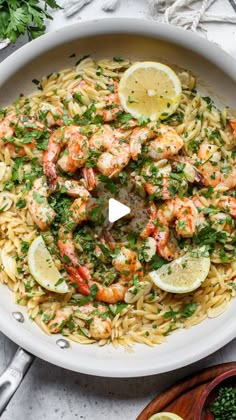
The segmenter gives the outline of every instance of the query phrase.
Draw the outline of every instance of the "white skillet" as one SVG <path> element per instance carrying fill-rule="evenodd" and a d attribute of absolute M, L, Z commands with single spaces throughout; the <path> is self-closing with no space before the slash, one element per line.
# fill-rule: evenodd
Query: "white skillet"
<path fill-rule="evenodd" d="M 10 103 L 23 91 L 26 95 L 36 89 L 31 81 L 71 65 L 80 57 L 86 54 L 102 57 L 120 56 L 142 61 L 147 60 L 160 61 L 189 69 L 196 75 L 204 91 L 215 98 L 222 106 L 227 105 L 236 109 L 236 62 L 220 48 L 195 34 L 164 24 L 136 19 L 106 19 L 74 24 L 45 35 L 21 48 L 0 64 L 0 107 Z M 209 319 L 188 330 L 177 331 L 169 337 L 166 343 L 152 348 L 142 345 L 135 345 L 132 354 L 121 348 L 116 349 L 112 346 L 99 347 L 95 345 L 85 346 L 60 340 L 58 336 L 46 336 L 28 317 L 23 307 L 13 304 L 11 294 L 6 287 L 0 285 L 0 330 L 21 347 L 14 360 L 0 379 L 0 411 L 3 409 L 20 382 L 31 363 L 34 355 L 54 364 L 68 369 L 93 375 L 112 377 L 133 377 L 150 375 L 165 372 L 185 366 L 206 356 L 220 348 L 236 336 L 236 324 L 235 319 L 236 299 L 224 314 L 214 319 Z M 75 52 L 77 58 L 67 58 Z"/>

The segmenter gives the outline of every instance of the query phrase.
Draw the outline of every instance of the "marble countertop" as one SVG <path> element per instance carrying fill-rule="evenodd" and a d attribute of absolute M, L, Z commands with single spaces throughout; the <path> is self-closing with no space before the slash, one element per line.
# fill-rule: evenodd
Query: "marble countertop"
<path fill-rule="evenodd" d="M 183 377 L 208 366 L 216 364 L 236 360 L 236 339 L 225 347 L 208 357 L 196 363 L 181 369 L 164 374 L 151 376 L 145 378 L 125 379 L 117 379 L 93 377 L 83 374 L 74 373 L 47 363 L 39 359 L 35 359 L 29 371 L 2 416 L 1 420 L 62 420 L 82 419 L 89 420 L 134 420 L 147 403 L 161 391 Z M 217 43 L 236 58 L 236 25 L 230 24 L 208 24 L 205 35 L 210 40 Z M 98 17 L 109 17 L 113 14 L 107 14 L 101 11 L 102 0 L 98 0 L 92 5 L 86 7 L 80 14 L 69 19 L 65 19 L 62 10 L 54 15 L 54 21 L 49 23 L 46 28 L 49 31 L 72 22 Z M 151 19 L 145 0 L 127 0 L 122 2 L 120 7 L 113 15 L 123 17 L 137 17 Z M 17 348 L 15 344 L 0 333 L 0 373 L 6 367 Z M 27 41 L 23 37 L 15 46 L 11 46 L 0 52 L 0 62 Z M 215 6 L 218 13 L 227 7 L 228 13 L 234 13 L 229 1 L 219 0 Z"/>

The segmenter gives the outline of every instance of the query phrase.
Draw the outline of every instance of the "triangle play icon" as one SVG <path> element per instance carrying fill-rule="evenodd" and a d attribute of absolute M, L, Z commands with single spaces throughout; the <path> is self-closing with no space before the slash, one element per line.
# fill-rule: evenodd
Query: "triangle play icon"
<path fill-rule="evenodd" d="M 112 223 L 120 219 L 130 213 L 130 211 L 131 211 L 129 207 L 116 200 L 112 198 L 110 198 L 108 204 L 108 219 L 110 223 Z"/>

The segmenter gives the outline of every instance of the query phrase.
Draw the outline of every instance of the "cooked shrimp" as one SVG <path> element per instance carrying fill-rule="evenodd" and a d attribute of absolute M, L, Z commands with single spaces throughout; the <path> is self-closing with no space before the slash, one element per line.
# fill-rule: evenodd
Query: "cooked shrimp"
<path fill-rule="evenodd" d="M 94 168 L 89 168 L 85 167 L 80 171 L 82 172 L 83 180 L 85 187 L 88 191 L 92 191 L 95 188 L 99 181 L 98 177 L 96 175 Z"/>
<path fill-rule="evenodd" d="M 221 153 L 219 149 L 216 145 L 212 145 L 207 143 L 201 143 L 198 153 L 198 156 L 201 160 L 200 165 L 198 161 L 198 169 L 202 175 L 204 181 L 204 185 L 208 186 L 217 187 L 217 190 L 223 189 L 226 190 L 234 188 L 236 184 L 236 168 L 232 166 L 232 170 L 227 174 L 224 173 L 224 167 L 221 161 Z"/>
<path fill-rule="evenodd" d="M 51 207 L 48 202 L 48 198 L 50 194 L 50 192 L 44 177 L 35 180 L 32 188 L 29 192 L 26 198 L 29 211 L 34 222 L 41 230 L 46 230 L 54 220 L 56 213 Z"/>
<path fill-rule="evenodd" d="M 222 212 L 219 212 L 216 214 L 209 215 L 209 218 L 211 222 L 211 226 L 217 229 L 218 230 L 223 230 L 229 232 L 227 233 L 231 233 L 232 231 L 233 226 L 232 225 L 232 219 L 226 213 Z"/>
<path fill-rule="evenodd" d="M 103 120 L 103 121 L 108 122 L 113 121 L 121 110 L 120 99 L 119 101 L 118 90 L 118 83 L 116 82 L 112 82 L 112 83 L 114 87 L 114 93 L 110 93 L 104 98 L 104 102 L 102 104 L 98 104 L 98 108 L 103 107 L 103 109 L 98 109 L 97 114 L 102 116 Z"/>
<path fill-rule="evenodd" d="M 114 144 L 118 144 L 120 140 L 124 138 L 125 136 L 125 132 L 123 132 L 119 129 L 113 128 L 109 125 L 105 124 L 98 129 L 98 130 L 93 133 L 89 140 L 89 149 L 103 152 L 107 150 L 108 150 L 114 146 Z"/>
<path fill-rule="evenodd" d="M 221 154 L 217 146 L 211 144 L 205 143 L 201 143 L 198 153 L 198 158 L 201 158 L 201 163 L 198 167 L 198 169 L 201 173 L 203 177 L 205 185 L 210 185 L 213 187 L 217 186 L 221 181 L 222 175 L 220 172 L 220 166 Z"/>
<path fill-rule="evenodd" d="M 89 203 L 89 195 L 88 190 L 84 189 L 80 197 L 75 200 L 69 208 L 69 215 L 66 226 L 62 225 L 61 226 L 58 233 L 58 246 L 60 250 L 60 255 L 65 261 L 65 267 L 70 279 L 78 284 L 78 288 L 79 292 L 86 295 L 90 295 L 90 290 L 87 281 L 91 279 L 91 277 L 88 268 L 80 265 L 76 251 L 75 245 L 73 241 L 73 232 L 76 227 L 81 223 L 89 219 L 90 208 L 96 206 L 96 201 L 95 203 L 92 199 Z"/>
<path fill-rule="evenodd" d="M 133 251 L 125 247 L 121 247 L 119 254 L 113 259 L 113 265 L 116 270 L 120 273 L 121 277 L 119 281 L 109 286 L 105 286 L 97 282 L 92 281 L 88 281 L 89 287 L 96 285 L 98 289 L 96 296 L 96 300 L 99 300 L 110 304 L 118 302 L 124 300 L 125 294 L 128 288 L 127 282 L 133 279 L 135 274 L 142 278 L 142 266 L 138 259 L 137 254 Z"/>
<path fill-rule="evenodd" d="M 230 214 L 233 218 L 236 218 L 236 198 L 229 196 L 225 196 L 221 198 L 218 203 L 219 208 L 223 209 L 225 211 Z"/>
<path fill-rule="evenodd" d="M 111 177 L 115 177 L 119 175 L 119 174 L 123 169 L 129 162 L 130 158 L 130 153 L 129 146 L 128 144 L 123 142 L 121 145 L 118 145 L 113 147 L 106 152 L 102 153 L 102 154 L 98 159 L 97 164 L 97 168 L 99 172 L 106 176 Z"/>
<path fill-rule="evenodd" d="M 90 150 L 94 150 L 102 152 L 97 161 L 97 167 L 98 171 L 104 175 L 109 177 L 118 176 L 121 171 L 128 163 L 130 159 L 130 152 L 128 140 L 124 140 L 128 133 L 119 129 L 112 129 L 109 125 L 105 124 L 105 125 L 92 135 L 89 141 Z"/>
<path fill-rule="evenodd" d="M 107 315 L 107 307 L 100 304 L 95 306 L 94 307 L 92 303 L 79 307 L 79 311 L 85 314 L 88 314 L 89 320 L 89 329 L 92 337 L 98 340 L 103 339 L 109 338 L 110 334 L 111 336 L 112 323 L 111 319 Z"/>
<path fill-rule="evenodd" d="M 88 145 L 87 138 L 81 134 L 79 127 L 75 126 L 65 126 L 67 127 L 62 127 L 53 132 L 53 133 L 50 137 L 47 150 L 43 153 L 43 165 L 44 173 L 48 179 L 52 183 L 57 179 L 56 162 L 62 170 L 66 172 L 75 172 L 79 168 L 84 166 L 86 159 L 87 155 Z M 67 150 L 59 160 L 57 163 L 57 160 L 59 155 L 62 150 L 67 145 Z"/>
<path fill-rule="evenodd" d="M 184 159 L 178 160 L 176 159 L 170 162 L 166 159 L 162 159 L 157 162 L 153 162 L 144 166 L 141 173 L 144 187 L 148 194 L 156 198 L 164 200 L 168 200 L 172 198 L 174 194 L 179 192 L 180 190 L 183 194 L 188 188 L 188 182 L 194 183 L 194 181 L 199 182 L 200 176 L 193 164 L 183 160 Z M 180 172 L 174 173 L 180 163 L 182 168 Z"/>
<path fill-rule="evenodd" d="M 196 230 L 199 223 L 198 215 L 198 211 L 196 207 L 191 199 L 185 198 L 182 200 L 178 198 L 176 198 L 174 204 L 174 216 L 177 220 L 175 224 L 175 227 L 177 232 L 180 236 L 187 237 L 192 237 Z"/>
<path fill-rule="evenodd" d="M 175 155 L 180 151 L 184 144 L 183 139 L 179 136 L 174 128 L 166 125 L 162 124 L 157 128 L 153 127 L 153 124 L 150 123 L 149 125 L 143 128 L 135 128 L 130 136 L 130 147 L 131 155 L 133 160 L 137 160 L 138 156 L 141 152 L 142 146 L 144 144 L 149 140 L 151 140 L 148 147 L 148 155 L 155 161 L 163 159 L 167 159 Z"/>
<path fill-rule="evenodd" d="M 98 291 L 96 295 L 96 300 L 98 300 L 106 303 L 113 304 L 124 300 L 125 294 L 127 290 L 127 286 L 126 286 L 120 282 L 115 283 L 110 285 L 111 286 L 105 286 L 97 282 L 92 281 L 88 281 L 88 283 L 90 287 L 94 285 L 96 285 L 98 289 Z"/>
<path fill-rule="evenodd" d="M 63 119 L 62 117 L 63 113 L 61 108 L 48 103 L 43 103 L 39 111 L 39 119 L 42 119 L 46 121 L 48 127 L 61 126 L 63 125 Z"/>
<path fill-rule="evenodd" d="M 157 210 L 156 218 L 158 225 L 155 229 L 153 235 L 154 238 L 157 242 L 157 249 L 161 256 L 166 259 L 169 260 L 173 258 L 173 253 L 170 248 L 169 243 L 169 225 L 175 221 L 175 228 L 177 232 L 180 236 L 188 238 L 193 236 L 197 229 L 199 225 L 199 216 L 198 211 L 192 200 L 187 198 L 181 199 L 177 197 L 177 198 L 168 201 Z"/>
<path fill-rule="evenodd" d="M 130 151 L 132 158 L 132 159 L 136 161 L 138 159 L 138 155 L 141 154 L 142 146 L 144 144 L 146 144 L 147 140 L 149 140 L 155 137 L 155 135 L 154 131 L 147 127 L 139 128 L 141 127 L 136 127 L 132 132 L 130 136 Z"/>
<path fill-rule="evenodd" d="M 86 188 L 78 181 L 70 179 L 65 179 L 61 177 L 57 177 L 57 183 L 55 184 L 55 188 L 53 188 L 53 192 L 55 192 L 58 190 L 73 197 L 84 197 L 89 196 L 89 194 Z"/>
<path fill-rule="evenodd" d="M 151 141 L 148 147 L 148 153 L 151 158 L 155 161 L 157 161 L 162 159 L 166 159 L 170 158 L 175 155 L 180 151 L 184 144 L 183 139 L 177 134 L 176 130 L 172 127 L 161 124 L 157 131 L 157 137 Z"/>
<path fill-rule="evenodd" d="M 153 202 L 149 204 L 150 218 L 148 222 L 142 231 L 140 235 L 140 238 L 145 239 L 149 237 L 153 232 L 155 228 L 155 223 L 154 223 L 156 219 L 156 207 L 154 203 Z"/>
<path fill-rule="evenodd" d="M 28 131 L 36 130 L 43 130 L 43 124 L 37 121 L 32 117 L 27 117 L 23 115 L 15 116 L 17 115 L 12 115 L 3 119 L 0 123 L 0 146 L 4 148 L 7 147 L 12 157 L 23 156 L 25 155 L 25 151 L 23 147 L 34 148 L 36 145 L 35 139 L 34 141 L 33 138 L 31 143 L 23 144 L 19 144 L 19 140 L 17 143 L 17 146 L 7 141 L 13 137 L 17 137 L 16 134 L 17 129 Z"/>
<path fill-rule="evenodd" d="M 144 166 L 141 173 L 145 189 L 149 195 L 155 196 L 156 198 L 160 198 L 164 200 L 169 200 L 172 196 L 170 192 L 170 174 L 172 169 L 170 165 L 167 160 L 162 160 L 158 162 L 153 162 L 150 164 Z"/>
<path fill-rule="evenodd" d="M 229 123 L 233 131 L 233 136 L 236 140 L 236 120 L 230 120 Z"/>
<path fill-rule="evenodd" d="M 88 321 L 89 326 L 89 330 L 91 334 L 91 337 L 97 339 L 95 340 L 105 339 L 110 336 L 111 332 L 112 321 L 108 316 L 104 317 L 105 314 L 107 314 L 107 308 L 100 304 L 95 306 L 91 303 L 80 307 L 79 308 L 69 307 L 57 310 L 55 318 L 48 322 L 48 327 L 51 333 L 58 333 L 60 330 L 62 325 L 69 320 L 69 319 L 73 314 L 73 310 L 76 310 L 88 316 Z"/>
<path fill-rule="evenodd" d="M 133 277 L 136 273 L 140 278 L 143 274 L 142 270 L 142 266 L 138 259 L 138 257 L 137 253 L 123 246 L 120 250 L 119 254 L 114 258 L 112 263 L 115 269 L 120 273 L 123 278 L 127 281 L 133 278 Z"/>
<path fill-rule="evenodd" d="M 94 316 L 91 323 L 90 323 L 89 327 L 91 335 L 91 336 L 97 340 L 106 339 L 110 337 L 111 333 L 112 326 L 112 322 L 110 318 L 107 315 L 106 319 L 104 319 L 98 316 Z"/>
<path fill-rule="evenodd" d="M 43 124 L 37 121 L 32 117 L 27 117 L 24 115 L 10 115 L 0 121 L 0 139 L 4 138 L 4 139 L 8 140 L 10 138 L 14 136 L 16 128 L 23 129 L 30 131 L 34 129 L 44 130 L 43 129 Z"/>
<path fill-rule="evenodd" d="M 57 310 L 57 311 L 54 318 L 48 322 L 47 326 L 52 334 L 57 333 L 60 331 L 62 325 L 69 320 L 69 319 L 72 314 L 72 308 L 68 307 L 69 308 L 64 308 Z"/>
<path fill-rule="evenodd" d="M 53 189 L 53 190 L 49 188 L 44 177 L 35 180 L 32 188 L 29 192 L 27 198 L 28 208 L 32 218 L 36 225 L 42 230 L 47 229 L 53 221 L 55 217 L 55 212 L 50 206 L 48 202 L 48 197 L 54 192 L 60 190 L 72 197 L 88 196 L 89 194 L 85 187 L 79 184 L 79 182 L 75 180 L 65 180 L 61 177 L 57 177 L 57 183 Z"/>
<path fill-rule="evenodd" d="M 174 200 L 169 200 L 158 209 L 156 213 L 156 225 L 152 235 L 156 242 L 157 250 L 160 255 L 167 260 L 172 260 L 174 255 L 169 244 L 169 234 L 170 234 L 168 225 L 172 220 L 174 212 Z"/>
<path fill-rule="evenodd" d="M 75 249 L 72 248 L 72 244 L 70 241 L 70 254 L 68 251 L 68 243 L 66 246 L 66 256 L 71 260 L 67 267 L 67 272 L 69 273 L 71 280 L 77 282 L 78 286 L 79 292 L 86 295 L 90 294 L 90 290 L 92 286 L 96 285 L 97 289 L 97 293 L 94 299 L 112 304 L 123 300 L 128 287 L 127 282 L 133 279 L 134 275 L 137 274 L 140 278 L 142 275 L 142 266 L 138 259 L 138 257 L 136 253 L 128 248 L 122 247 L 119 254 L 113 259 L 113 265 L 120 274 L 121 276 L 120 281 L 109 286 L 102 285 L 98 282 L 92 280 L 90 275 L 85 270 L 84 272 L 85 267 L 81 267 L 78 263 L 78 259 L 75 255 Z M 63 246 L 62 242 L 58 244 L 61 250 Z"/>
<path fill-rule="evenodd" d="M 155 226 L 152 236 L 156 241 L 156 245 L 158 253 L 165 259 L 169 261 L 173 260 L 174 255 L 173 251 L 170 246 L 169 241 L 169 229 L 167 226 L 163 226 L 159 227 L 160 226 Z"/>
<path fill-rule="evenodd" d="M 0 121 L 0 139 L 4 138 L 7 139 L 11 138 L 14 134 L 15 128 L 16 123 L 17 125 L 18 117 L 14 115 L 13 116 L 9 116 Z"/>

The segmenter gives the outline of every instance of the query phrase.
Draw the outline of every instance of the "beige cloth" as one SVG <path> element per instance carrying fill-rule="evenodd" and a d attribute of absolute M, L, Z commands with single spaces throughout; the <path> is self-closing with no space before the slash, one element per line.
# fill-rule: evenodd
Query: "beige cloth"
<path fill-rule="evenodd" d="M 197 28 L 204 29 L 203 22 L 236 23 L 236 14 L 234 12 L 232 7 L 232 14 L 224 14 L 217 15 L 207 12 L 214 3 L 219 2 L 223 0 L 142 0 L 146 1 L 149 11 L 149 15 L 156 19 L 167 23 L 176 25 L 188 29 L 196 30 Z M 98 1 L 99 0 L 65 0 L 64 5 L 64 9 L 66 16 L 69 16 L 80 11 L 84 7 L 91 3 Z M 121 2 L 127 0 L 103 0 L 102 10 L 109 12 L 115 11 L 119 6 Z M 235 0 L 229 0 L 232 5 Z M 89 7 L 93 7 L 92 3 Z M 236 3 L 235 8 L 236 10 Z"/>

